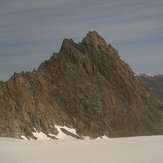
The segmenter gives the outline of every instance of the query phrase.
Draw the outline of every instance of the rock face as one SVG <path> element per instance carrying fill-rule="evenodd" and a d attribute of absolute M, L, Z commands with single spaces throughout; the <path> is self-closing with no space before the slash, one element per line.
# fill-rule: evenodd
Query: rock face
<path fill-rule="evenodd" d="M 132 136 L 141 135 L 162 134 L 163 132 L 159 126 L 161 118 L 159 111 L 161 106 L 149 91 L 145 88 L 137 77 L 135 77 L 128 64 L 122 61 L 119 56 L 117 50 L 113 48 L 110 44 L 108 45 L 103 38 L 94 31 L 88 33 L 81 43 L 77 44 L 70 39 L 64 39 L 60 50 L 58 53 L 54 53 L 51 58 L 40 65 L 37 71 L 16 73 L 5 83 L 1 82 L 0 85 L 0 136 L 7 136 L 19 138 L 23 135 L 29 138 L 34 138 L 33 132 L 36 130 L 45 134 L 51 133 L 57 135 L 57 130 L 55 125 L 65 126 L 76 129 L 77 133 L 82 137 L 87 136 L 94 138 L 105 135 L 109 137 Z"/>
<path fill-rule="evenodd" d="M 159 100 L 163 102 L 163 75 L 156 75 L 154 76 L 139 76 L 140 81 L 141 80 L 145 87 L 147 87 Z"/>

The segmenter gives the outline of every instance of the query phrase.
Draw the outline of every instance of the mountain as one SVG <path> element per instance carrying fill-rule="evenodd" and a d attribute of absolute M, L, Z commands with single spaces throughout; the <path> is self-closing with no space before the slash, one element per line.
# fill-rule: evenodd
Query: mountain
<path fill-rule="evenodd" d="M 5 136 L 9 137 L 35 139 L 40 134 L 54 138 L 59 138 L 57 133 L 64 133 L 70 136 L 83 139 L 87 136 L 91 138 L 101 137 L 105 135 L 109 137 L 135 136 L 142 135 L 163 134 L 162 124 L 162 117 L 159 111 L 163 108 L 159 102 L 134 74 L 128 64 L 121 60 L 117 50 L 105 41 L 97 32 L 93 31 L 88 33 L 84 39 L 78 44 L 71 39 L 64 39 L 60 51 L 53 54 L 51 58 L 42 63 L 38 68 L 32 72 L 26 72 L 16 73 L 6 82 L 0 82 L 0 136 Z M 70 131 L 75 128 L 75 133 Z"/>
<path fill-rule="evenodd" d="M 158 75 L 151 76 L 145 75 L 147 76 L 139 76 L 140 81 L 141 80 L 145 87 L 147 87 L 162 103 L 163 101 L 163 76 L 162 74 L 158 74 Z"/>

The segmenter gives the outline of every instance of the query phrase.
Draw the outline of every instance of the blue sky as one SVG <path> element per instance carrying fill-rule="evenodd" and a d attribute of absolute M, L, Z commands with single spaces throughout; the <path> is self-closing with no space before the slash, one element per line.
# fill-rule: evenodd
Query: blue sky
<path fill-rule="evenodd" d="M 60 48 L 62 40 L 66 37 L 78 42 L 83 38 L 88 31 L 95 30 L 109 43 L 111 43 L 119 51 L 121 58 L 127 62 L 132 68 L 136 72 L 156 74 L 159 73 L 163 73 L 163 0 L 83 0 L 7 0 L 0 0 L 0 80 L 6 80 L 15 72 L 37 69 L 38 65 L 44 60 L 49 58 L 53 52 L 57 52 Z"/>

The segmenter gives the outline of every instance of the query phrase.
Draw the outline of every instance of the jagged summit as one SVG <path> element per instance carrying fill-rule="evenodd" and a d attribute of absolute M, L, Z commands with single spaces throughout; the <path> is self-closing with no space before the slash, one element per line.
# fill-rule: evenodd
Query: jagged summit
<path fill-rule="evenodd" d="M 65 38 L 62 43 L 61 47 L 60 52 L 63 50 L 68 48 L 69 47 L 74 45 L 75 44 L 73 40 L 71 39 Z"/>
<path fill-rule="evenodd" d="M 106 44 L 105 40 L 99 35 L 98 34 L 96 31 L 90 31 L 90 33 L 89 31 L 83 39 L 81 43 L 88 44 L 88 45 L 91 44 L 96 44 L 100 43 L 104 44 L 105 43 Z M 70 46 L 74 44 L 75 44 L 73 40 L 71 39 L 65 38 L 62 43 L 61 49 L 63 49 L 65 47 Z"/>
<path fill-rule="evenodd" d="M 93 47 L 95 51 L 96 50 L 97 50 L 105 48 L 106 50 L 106 48 L 110 49 L 114 49 L 115 50 L 110 44 L 108 46 L 107 44 L 103 38 L 95 31 L 91 31 L 90 33 L 89 31 L 79 44 L 75 43 L 72 39 L 67 39 L 67 38 L 63 40 L 60 52 L 65 48 L 67 48 L 73 46 L 77 48 L 81 47 L 79 46 L 84 46 L 91 49 L 91 51 Z"/>
<path fill-rule="evenodd" d="M 89 44 L 90 43 L 99 44 L 103 44 L 107 45 L 104 39 L 95 31 L 92 31 L 87 33 L 85 39 L 84 37 L 83 42 L 85 42 Z"/>
<path fill-rule="evenodd" d="M 0 85 L 0 136 L 6 136 L 19 138 L 22 136 L 28 138 L 35 138 L 36 133 L 42 133 L 48 136 L 53 135 L 53 138 L 57 138 L 60 131 L 72 136 L 74 134 L 69 132 L 72 128 L 75 129 L 75 136 L 83 139 L 85 135 L 92 138 L 101 137 L 105 135 L 109 137 L 130 136 L 155 134 L 159 134 L 163 132 L 160 126 L 161 117 L 159 113 L 160 105 L 146 88 L 141 84 L 140 80 L 136 77 L 134 75 L 128 64 L 121 60 L 119 56 L 118 51 L 111 46 L 107 44 L 103 38 L 99 36 L 97 32 L 93 31 L 88 33 L 84 39 L 78 44 L 71 39 L 64 39 L 60 50 L 58 53 L 54 53 L 50 59 L 42 63 L 37 70 L 31 73 L 18 73 L 16 74 L 6 82 Z M 67 126 L 65 127 L 58 127 L 56 126 Z"/>

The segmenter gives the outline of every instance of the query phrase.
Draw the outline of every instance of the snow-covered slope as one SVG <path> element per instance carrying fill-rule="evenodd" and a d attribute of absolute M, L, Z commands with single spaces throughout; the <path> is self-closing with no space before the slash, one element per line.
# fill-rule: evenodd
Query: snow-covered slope
<path fill-rule="evenodd" d="M 146 78 L 144 77 L 153 77 L 158 76 L 162 77 L 163 75 L 163 73 L 156 74 L 152 75 L 154 74 L 151 74 L 147 73 L 149 74 L 139 73 L 134 73 L 134 76 L 142 77 Z"/>
<path fill-rule="evenodd" d="M 110 163 L 163 163 L 163 136 L 152 136 L 150 137 L 141 137 L 127 138 L 123 138 L 92 140 L 65 140 L 59 141 L 53 140 L 41 141 L 25 140 L 21 140 L 6 138 L 0 138 L 0 162 L 5 163 L 47 163 L 45 162 L 52 163 Z"/>
<path fill-rule="evenodd" d="M 153 77 L 155 75 L 149 74 L 137 73 L 135 73 L 134 76 L 147 77 Z"/>

